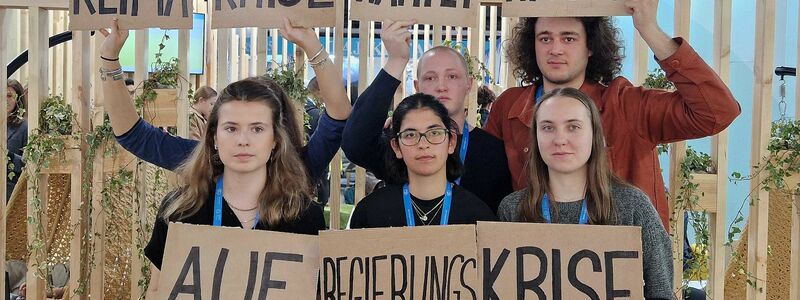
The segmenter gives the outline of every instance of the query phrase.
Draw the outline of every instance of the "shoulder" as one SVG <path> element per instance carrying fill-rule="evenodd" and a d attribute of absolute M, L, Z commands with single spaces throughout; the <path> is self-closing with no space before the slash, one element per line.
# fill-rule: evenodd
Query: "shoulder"
<path fill-rule="evenodd" d="M 385 207 L 387 202 L 394 202 L 390 200 L 402 197 L 402 185 L 389 184 L 385 186 L 375 190 L 370 194 L 363 199 L 355 206 L 357 210 L 360 206 L 362 210 L 372 207 L 378 208 L 379 207 Z"/>
<path fill-rule="evenodd" d="M 453 198 L 466 203 L 470 205 L 480 205 L 488 207 L 480 198 L 473 193 L 457 184 L 453 184 Z"/>
<path fill-rule="evenodd" d="M 529 189 L 523 189 L 512 193 L 503 198 L 498 207 L 498 216 L 501 221 L 517 221 L 519 217 L 519 207 L 521 202 L 525 199 L 529 192 Z"/>
<path fill-rule="evenodd" d="M 514 103 L 519 100 L 524 93 L 529 92 L 534 88 L 533 84 L 528 86 L 508 88 L 501 93 L 497 98 L 492 107 L 492 111 L 499 108 L 502 109 L 508 109 Z"/>
<path fill-rule="evenodd" d="M 479 143 L 483 147 L 485 146 L 492 147 L 499 149 L 504 153 L 504 146 L 503 141 L 492 135 L 480 128 L 475 127 L 474 129 L 470 131 L 470 136 L 471 142 L 474 138 L 474 142 Z M 482 148 L 481 151 L 492 150 L 492 148 L 484 149 Z"/>
<path fill-rule="evenodd" d="M 641 190 L 631 185 L 627 184 L 612 184 L 611 195 L 615 202 L 615 204 L 628 207 L 637 206 L 645 204 L 652 205 L 647 195 Z"/>

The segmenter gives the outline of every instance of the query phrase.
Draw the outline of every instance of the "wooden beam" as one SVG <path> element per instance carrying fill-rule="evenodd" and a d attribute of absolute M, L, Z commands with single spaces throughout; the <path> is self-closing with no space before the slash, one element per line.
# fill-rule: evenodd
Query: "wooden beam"
<path fill-rule="evenodd" d="M 268 40 L 267 29 L 263 28 L 258 28 L 258 36 L 256 40 L 258 44 L 257 53 L 257 62 L 256 73 L 257 75 L 261 74 L 265 74 L 269 64 L 267 60 L 267 46 Z"/>
<path fill-rule="evenodd" d="M 724 299 L 725 276 L 726 268 L 725 264 L 726 252 L 725 244 L 727 237 L 726 210 L 727 194 L 728 152 L 728 133 L 727 129 L 712 138 L 712 159 L 716 164 L 717 173 L 716 190 L 716 212 L 710 215 L 709 219 L 711 230 L 709 242 L 709 285 L 706 289 L 710 299 Z M 731 14 L 732 0 L 715 0 L 714 25 L 714 49 L 713 62 L 715 70 L 726 85 L 730 83 L 730 51 L 731 29 Z"/>
<path fill-rule="evenodd" d="M 797 195 L 792 195 L 792 233 L 791 237 L 792 243 L 790 263 L 791 265 L 789 289 L 789 299 L 800 299 L 800 209 L 797 207 L 800 203 Z M 796 120 L 800 118 L 800 84 L 795 83 L 795 95 L 794 116 Z M 800 22 L 797 23 L 797 61 L 800 62 Z M 800 11 L 798 11 L 798 15 L 800 15 Z"/>
<path fill-rule="evenodd" d="M 135 31 L 135 45 L 134 79 L 136 87 L 140 87 L 143 82 L 148 78 L 148 67 L 147 58 L 149 38 L 149 30 L 143 29 Z M 139 284 L 139 281 L 144 275 L 141 268 L 149 263 L 141 259 L 138 254 L 130 256 L 131 275 L 130 280 L 131 292 L 130 299 L 135 300 L 146 292 Z M 135 209 L 138 217 L 132 222 L 131 231 L 132 240 L 135 246 L 143 248 L 146 245 L 138 245 L 139 228 L 143 228 L 142 224 L 150 221 L 147 218 L 147 208 L 146 197 L 137 197 Z M 138 164 L 137 169 L 137 173 L 142 175 L 138 177 L 137 188 L 139 195 L 146 195 L 148 190 L 148 180 L 145 179 L 146 169 L 146 164 Z M 141 93 L 140 89 L 137 93 Z"/>
<path fill-rule="evenodd" d="M 489 51 L 488 64 L 486 64 L 490 73 L 494 76 L 497 77 L 495 69 L 496 67 L 496 57 L 497 27 L 498 9 L 495 5 L 488 8 L 490 12 L 489 37 Z M 490 87 L 494 87 L 496 81 L 496 77 L 490 84 Z M 477 107 L 472 107 L 473 110 L 477 109 Z"/>
<path fill-rule="evenodd" d="M 6 216 L 7 205 L 6 201 L 0 201 L 0 238 L 0 257 L 3 261 L 0 265 L 0 274 L 5 274 L 6 242 L 6 227 L 7 223 Z M 7 68 L 0 65 L 0 95 L 4 97 L 7 93 Z M 0 7 L 0 27 L 5 28 L 11 28 L 10 19 L 11 15 L 10 10 Z M 0 136 L 7 136 L 7 126 L 3 125 L 7 123 L 7 114 L 0 114 Z M 0 45 L 0 59 L 5 60 L 9 53 L 10 44 L 3 42 Z M 6 160 L 0 160 L 0 178 L 7 178 L 7 164 Z M 0 30 L 0 41 L 7 41 L 12 30 Z M 0 149 L 6 149 L 7 145 L 7 139 L 0 139 Z M 7 105 L 7 101 L 0 101 L 0 107 L 2 111 L 6 111 Z M 5 280 L 0 280 L 0 291 L 5 291 Z M 6 195 L 6 185 L 0 188 L 0 195 Z"/>
<path fill-rule="evenodd" d="M 74 55 L 70 57 L 72 64 L 72 69 L 75 73 L 72 77 L 70 90 L 72 106 L 77 115 L 78 126 L 81 131 L 81 137 L 80 152 L 71 152 L 78 157 L 73 157 L 73 161 L 78 162 L 72 165 L 71 175 L 70 206 L 70 228 L 76 228 L 72 232 L 72 237 L 70 243 L 70 254 L 69 267 L 72 272 L 67 286 L 71 289 L 77 289 L 84 278 L 80 270 L 85 257 L 82 250 L 82 246 L 85 241 L 84 236 L 86 225 L 84 218 L 84 204 L 88 203 L 88 197 L 84 197 L 83 190 L 84 178 L 84 170 L 87 160 L 80 155 L 85 152 L 88 147 L 85 136 L 91 129 L 91 121 L 90 75 L 95 73 L 91 70 L 90 64 L 92 60 L 91 53 L 91 39 L 88 31 L 74 31 L 72 43 Z M 86 299 L 86 293 L 73 296 L 81 299 Z M 68 289 L 65 293 L 72 293 Z"/>
<path fill-rule="evenodd" d="M 768 154 L 767 147 L 770 135 L 772 108 L 772 90 L 775 42 L 774 37 L 776 3 L 771 0 L 757 0 L 756 5 L 756 17 L 754 71 L 752 144 L 751 159 L 751 165 L 761 164 L 761 158 Z M 747 270 L 755 279 L 757 288 L 747 285 L 747 299 L 752 300 L 756 299 L 761 300 L 766 299 L 767 291 L 766 281 L 767 276 L 768 238 L 769 194 L 760 185 L 766 175 L 764 172 L 760 172 L 750 180 L 752 193 L 752 204 L 749 212 Z"/>
<path fill-rule="evenodd" d="M 217 54 L 216 61 L 216 83 L 217 91 L 222 91 L 230 82 L 230 73 L 228 57 L 230 50 L 228 46 L 230 42 L 230 29 L 214 29 L 217 33 L 216 56 Z"/>
<path fill-rule="evenodd" d="M 35 2 L 38 8 L 46 10 L 69 10 L 69 4 L 68 0 L 36 0 Z M 0 7 L 12 8 L 21 9 L 27 9 L 31 5 L 32 1 L 30 0 L 0 0 Z"/>
<path fill-rule="evenodd" d="M 643 39 L 638 31 L 639 30 L 634 30 L 634 74 L 634 85 L 642 85 L 647 77 L 649 72 L 648 65 L 649 47 Z"/>
<path fill-rule="evenodd" d="M 477 23 L 479 27 L 477 28 L 471 28 L 469 36 L 468 47 L 469 53 L 477 58 L 481 62 L 485 62 L 485 58 L 483 57 L 484 41 L 483 42 L 485 23 L 485 11 L 486 7 L 480 7 L 479 19 Z M 465 100 L 465 109 L 467 109 L 466 122 L 472 127 L 477 126 L 477 92 L 478 88 L 481 83 L 473 80 L 472 88 L 468 96 Z"/>
<path fill-rule="evenodd" d="M 368 82 L 368 66 L 369 56 L 371 56 L 371 48 L 369 48 L 369 43 L 365 41 L 365 37 L 370 40 L 372 40 L 370 24 L 374 22 L 360 22 L 359 31 L 360 42 L 359 45 L 359 53 L 362 53 L 359 57 L 360 62 L 359 65 L 359 79 L 358 84 L 359 94 L 363 93 L 365 89 L 369 86 Z M 365 197 L 365 170 L 361 167 L 356 167 L 356 182 L 355 199 L 356 203 Z"/>
<path fill-rule="evenodd" d="M 188 137 L 189 115 L 189 99 L 188 92 L 189 86 L 179 87 L 179 94 L 177 104 L 177 125 L 178 135 L 182 137 Z M 190 77 L 189 72 L 189 58 L 190 34 L 188 29 L 180 29 L 178 32 L 178 68 L 180 76 L 187 79 Z M 188 85 L 188 81 L 187 83 L 182 85 Z"/>
<path fill-rule="evenodd" d="M 342 163 L 341 151 L 338 151 L 330 163 L 330 177 L 329 188 L 330 192 L 328 202 L 330 210 L 329 227 L 334 230 L 341 229 L 341 193 L 340 178 Z M 344 46 L 345 18 L 344 20 L 345 8 L 343 2 L 336 6 L 336 24 L 334 30 L 334 54 L 335 58 L 334 65 L 336 69 L 341 70 L 343 69 L 345 59 Z"/>
<path fill-rule="evenodd" d="M 97 155 L 94 159 L 93 166 L 91 203 L 93 215 L 90 217 L 92 222 L 91 227 L 91 232 L 93 240 L 93 245 L 92 252 L 88 254 L 95 264 L 89 266 L 89 288 L 88 293 L 94 298 L 103 299 L 105 290 L 105 246 L 106 218 L 105 210 L 103 209 L 103 195 L 102 190 L 105 183 L 103 168 L 104 155 Z M 95 51 L 94 60 L 97 64 L 101 52 L 100 49 L 105 37 L 95 35 L 94 43 L 93 47 Z M 101 124 L 104 122 L 102 113 L 93 115 L 93 124 Z M 93 98 L 96 99 L 101 99 L 103 95 L 101 88 L 95 88 Z M 98 73 L 94 73 L 94 84 L 99 87 L 100 79 Z M 95 111 L 104 112 L 103 101 L 100 104 L 95 106 Z M 147 52 L 140 52 L 136 54 L 137 60 L 145 56 Z"/>
<path fill-rule="evenodd" d="M 49 71 L 48 58 L 48 31 L 49 21 L 47 9 L 33 6 L 28 9 L 29 15 L 29 66 L 30 70 L 28 108 L 28 135 L 32 136 L 40 126 L 39 119 L 41 104 L 48 98 L 48 75 Z M 34 174 L 39 181 L 39 191 L 28 190 L 28 217 L 41 224 L 42 228 L 47 228 L 47 175 Z M 46 282 L 36 276 L 37 253 L 32 253 L 28 259 L 27 288 L 27 299 L 45 299 Z M 29 222 L 27 231 L 29 245 L 36 241 L 34 225 Z M 36 205 L 32 200 L 38 196 L 40 200 L 41 218 L 33 213 L 32 208 Z M 43 236 L 37 237 L 46 243 L 46 235 L 43 231 Z M 32 162 L 28 162 L 27 168 L 36 169 Z M 48 246 L 44 245 L 41 251 L 45 252 Z M 40 263 L 44 263 L 45 257 L 41 257 Z"/>
<path fill-rule="evenodd" d="M 685 227 L 683 220 L 685 211 L 679 207 L 678 208 L 676 203 L 671 203 L 671 208 L 670 221 L 671 225 L 670 232 L 673 244 L 673 256 L 674 270 L 682 270 L 683 262 L 683 243 Z M 685 158 L 686 148 L 686 141 L 670 144 L 670 178 L 669 182 L 671 197 L 674 200 L 681 187 L 680 181 L 677 175 L 680 171 L 680 167 Z M 676 1 L 674 9 L 675 36 L 679 36 L 684 37 L 688 42 L 690 29 L 691 4 L 689 0 L 683 1 Z M 682 287 L 683 272 L 673 272 L 674 285 L 676 289 Z"/>

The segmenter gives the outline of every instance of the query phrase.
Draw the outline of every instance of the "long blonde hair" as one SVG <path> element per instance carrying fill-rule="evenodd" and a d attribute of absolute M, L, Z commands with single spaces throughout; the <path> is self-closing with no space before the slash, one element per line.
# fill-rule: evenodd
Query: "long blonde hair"
<path fill-rule="evenodd" d="M 587 175 L 586 194 L 587 208 L 591 224 L 609 224 L 613 222 L 613 205 L 611 197 L 611 186 L 617 184 L 625 184 L 623 180 L 616 176 L 611 169 L 608 160 L 601 120 L 599 112 L 593 101 L 585 94 L 575 88 L 558 88 L 542 96 L 540 102 L 534 107 L 531 131 L 529 165 L 528 164 L 530 193 L 526 200 L 520 203 L 520 216 L 523 221 L 540 223 L 545 222 L 542 212 L 541 205 L 544 194 L 550 194 L 548 167 L 545 163 L 538 148 L 537 123 L 539 107 L 545 102 L 555 97 L 565 97 L 574 99 L 579 101 L 589 110 L 592 128 L 592 151 L 587 162 L 588 168 Z M 558 211 L 556 206 L 552 206 L 555 211 L 553 220 L 557 219 Z"/>
<path fill-rule="evenodd" d="M 232 83 L 222 90 L 209 118 L 205 137 L 195 149 L 191 155 L 176 171 L 182 183 L 175 200 L 167 205 L 161 216 L 166 220 L 179 220 L 197 213 L 211 195 L 211 180 L 220 178 L 224 168 L 218 153 L 213 147 L 219 120 L 219 108 L 227 103 L 235 101 L 256 102 L 263 103 L 271 108 L 276 146 L 267 163 L 267 179 L 258 199 L 259 213 L 260 220 L 270 226 L 275 226 L 298 218 L 300 214 L 310 203 L 311 189 L 304 165 L 298 153 L 300 146 L 300 132 L 293 114 L 295 110 L 293 105 L 275 83 L 270 79 L 262 77 L 252 77 Z"/>

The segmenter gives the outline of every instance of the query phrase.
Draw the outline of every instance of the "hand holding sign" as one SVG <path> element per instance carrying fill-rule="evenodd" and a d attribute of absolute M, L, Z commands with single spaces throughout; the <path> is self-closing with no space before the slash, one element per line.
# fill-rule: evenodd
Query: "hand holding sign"
<path fill-rule="evenodd" d="M 105 38 L 101 46 L 100 55 L 103 57 L 113 59 L 118 58 L 122 48 L 129 35 L 128 30 L 120 30 L 119 25 L 119 20 L 115 18 L 112 21 L 111 32 L 104 28 L 100 29 L 100 31 Z"/>
<path fill-rule="evenodd" d="M 658 0 L 627 0 L 624 4 L 633 18 L 634 25 L 639 32 L 653 26 L 658 27 L 657 22 L 657 18 Z"/>
<path fill-rule="evenodd" d="M 283 19 L 283 26 L 280 30 L 280 34 L 286 39 L 302 48 L 307 53 L 318 50 L 318 47 L 321 43 L 316 33 L 312 29 L 295 25 L 289 18 L 285 17 Z"/>
<path fill-rule="evenodd" d="M 386 19 L 382 23 L 382 27 L 380 35 L 383 44 L 389 54 L 389 58 L 384 68 L 385 71 L 397 79 L 400 79 L 407 63 L 409 62 L 410 42 L 413 35 L 409 30 L 412 25 L 416 24 L 416 20 L 404 21 L 394 21 Z"/>

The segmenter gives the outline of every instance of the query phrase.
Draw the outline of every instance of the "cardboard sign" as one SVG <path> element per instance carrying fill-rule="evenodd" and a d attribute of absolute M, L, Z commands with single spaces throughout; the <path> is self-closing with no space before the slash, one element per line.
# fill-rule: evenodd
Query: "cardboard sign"
<path fill-rule="evenodd" d="M 161 269 L 157 299 L 314 299 L 316 294 L 319 256 L 319 246 L 317 237 L 313 236 L 225 227 L 200 226 L 177 223 L 170 223 L 165 251 Z"/>
<path fill-rule="evenodd" d="M 213 2 L 211 28 L 233 28 L 246 27 L 279 28 L 283 26 L 283 17 L 287 17 L 292 20 L 294 24 L 306 27 L 332 27 L 336 25 L 336 5 L 344 5 L 344 1 L 328 0 L 254 0 L 247 1 L 240 0 L 209 0 Z"/>
<path fill-rule="evenodd" d="M 453 225 L 449 226 L 435 226 L 353 230 L 341 231 L 325 231 L 320 233 L 321 300 L 353 299 L 446 299 L 475 300 L 480 299 L 480 284 L 478 278 L 478 265 L 476 249 L 475 225 Z"/>
<path fill-rule="evenodd" d="M 502 3 L 502 17 L 541 17 L 572 16 L 607 16 L 630 15 L 624 5 L 625 0 L 504 0 Z"/>
<path fill-rule="evenodd" d="M 119 18 L 120 29 L 139 29 L 160 27 L 166 29 L 191 29 L 193 25 L 193 5 L 191 0 L 69 0 L 69 30 L 91 30 L 110 27 L 112 18 Z"/>
<path fill-rule="evenodd" d="M 368 21 L 382 21 L 386 19 L 396 20 L 410 20 L 415 19 L 418 23 L 425 24 L 474 27 L 478 26 L 478 9 L 480 5 L 480 0 L 352 0 L 350 4 L 351 18 L 355 20 Z"/>
<path fill-rule="evenodd" d="M 588 299 L 643 299 L 643 275 L 641 233 L 640 227 L 512 223 L 479 222 L 477 226 L 478 252 L 480 257 L 484 299 Z"/>

